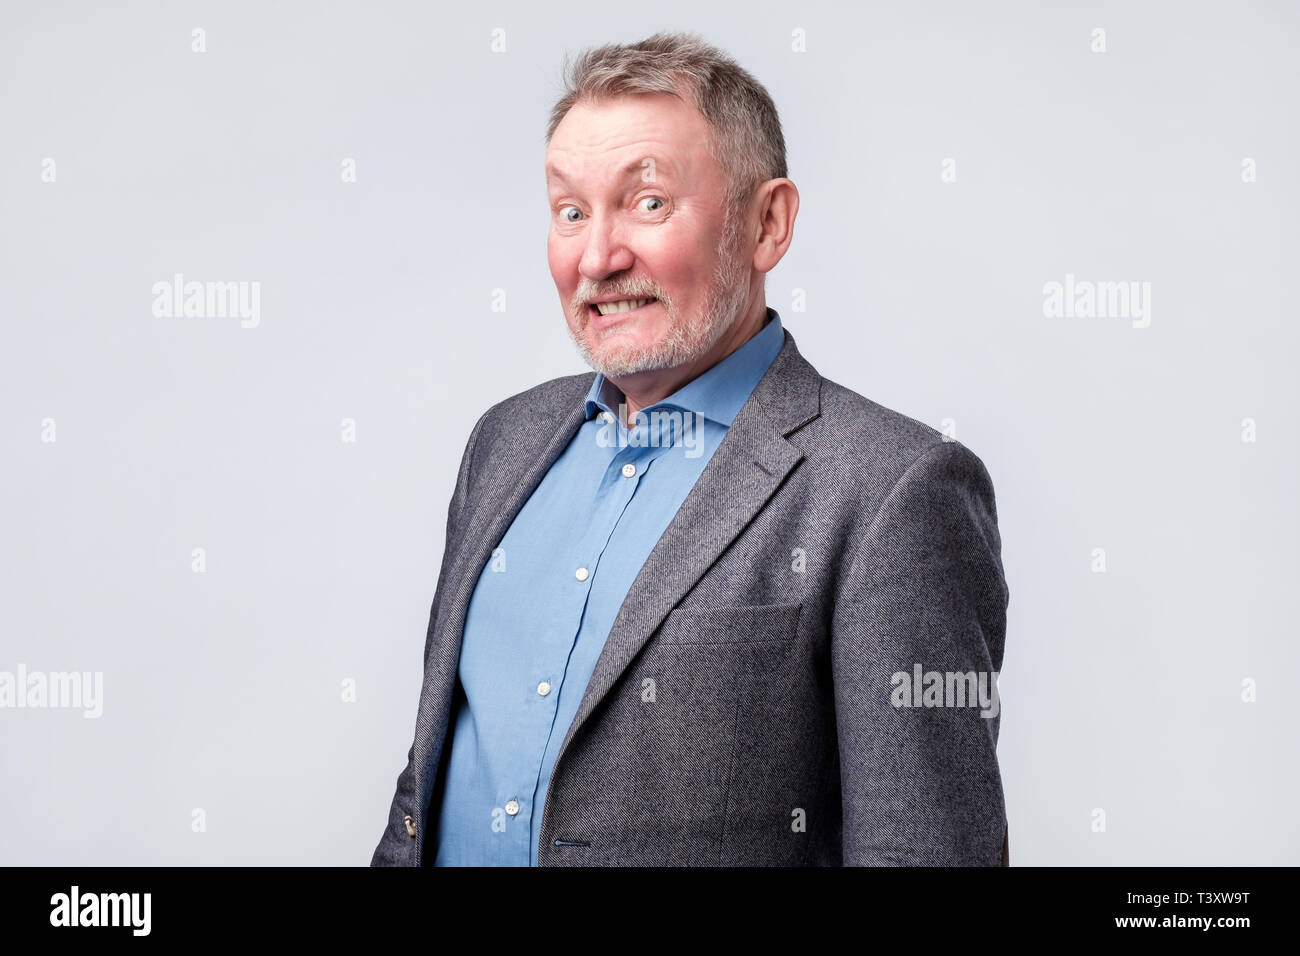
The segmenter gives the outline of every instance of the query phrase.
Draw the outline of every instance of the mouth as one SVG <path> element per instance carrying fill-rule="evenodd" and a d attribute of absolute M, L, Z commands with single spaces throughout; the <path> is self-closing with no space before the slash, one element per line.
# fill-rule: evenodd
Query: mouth
<path fill-rule="evenodd" d="M 651 297 L 643 297 L 604 303 L 589 303 L 587 308 L 591 326 L 598 330 L 623 321 L 627 318 L 643 314 L 649 309 L 659 304 L 659 299 Z"/>

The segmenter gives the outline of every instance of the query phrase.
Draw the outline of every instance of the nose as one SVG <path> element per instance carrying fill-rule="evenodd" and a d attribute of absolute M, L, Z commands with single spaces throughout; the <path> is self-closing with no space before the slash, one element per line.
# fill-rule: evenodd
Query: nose
<path fill-rule="evenodd" d="M 585 232 L 586 244 L 579 265 L 579 270 L 585 278 L 595 281 L 603 281 L 611 275 L 630 269 L 635 261 L 635 257 L 625 243 L 618 225 L 611 217 L 592 218 Z"/>

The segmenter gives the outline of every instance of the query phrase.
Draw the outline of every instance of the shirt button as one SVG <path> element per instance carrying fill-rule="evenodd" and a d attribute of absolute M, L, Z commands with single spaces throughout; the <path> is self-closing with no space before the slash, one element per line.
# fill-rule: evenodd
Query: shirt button
<path fill-rule="evenodd" d="M 632 478 L 636 473 L 636 469 L 635 465 L 629 463 L 624 465 L 622 468 L 622 475 L 626 478 Z"/>
<path fill-rule="evenodd" d="M 589 576 L 589 571 L 584 567 L 580 567 L 575 571 L 575 576 L 578 581 L 585 581 Z"/>
<path fill-rule="evenodd" d="M 549 692 L 551 688 L 550 684 L 544 681 L 537 685 L 537 693 L 542 696 L 546 696 Z"/>
<path fill-rule="evenodd" d="M 505 810 L 507 814 L 512 816 L 517 814 L 519 811 L 519 806 L 518 802 L 514 800 L 510 800 L 505 805 Z"/>
<path fill-rule="evenodd" d="M 609 424 L 613 423 L 614 419 L 613 415 L 608 412 L 602 412 L 600 418 L 605 424 Z"/>
<path fill-rule="evenodd" d="M 404 819 L 405 826 L 409 836 L 414 839 L 417 834 L 417 830 L 415 822 L 412 816 L 406 815 Z"/>

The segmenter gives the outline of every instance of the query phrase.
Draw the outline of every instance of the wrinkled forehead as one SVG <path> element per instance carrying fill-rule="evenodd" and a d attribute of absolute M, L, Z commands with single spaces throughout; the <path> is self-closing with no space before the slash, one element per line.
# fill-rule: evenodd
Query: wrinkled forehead
<path fill-rule="evenodd" d="M 574 184 L 576 180 L 608 182 L 639 170 L 695 178 L 716 172 L 709 149 L 709 131 L 707 122 L 690 101 L 664 94 L 639 94 L 579 102 L 567 113 L 556 128 L 546 152 L 545 171 L 548 184 Z"/>

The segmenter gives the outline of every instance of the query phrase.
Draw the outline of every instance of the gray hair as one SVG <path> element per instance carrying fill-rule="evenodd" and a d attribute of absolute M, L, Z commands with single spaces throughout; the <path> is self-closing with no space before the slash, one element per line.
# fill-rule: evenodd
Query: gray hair
<path fill-rule="evenodd" d="M 580 103 L 624 95 L 655 93 L 690 99 L 708 123 L 711 133 L 708 145 L 711 155 L 726 174 L 727 185 L 723 205 L 729 223 L 737 218 L 760 181 L 787 176 L 785 145 L 777 110 L 765 87 L 731 58 L 693 34 L 659 32 L 636 44 L 609 44 L 584 51 L 571 66 L 566 59 L 565 94 L 553 107 L 546 135 L 547 145 L 567 112 Z"/>

